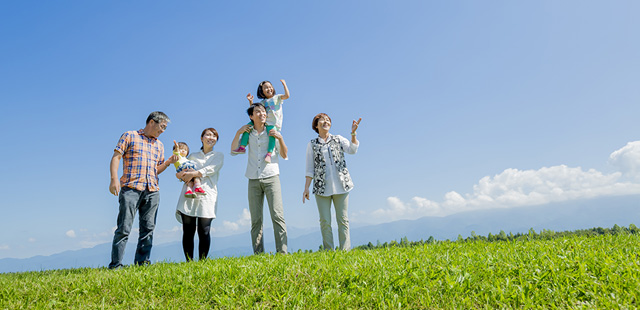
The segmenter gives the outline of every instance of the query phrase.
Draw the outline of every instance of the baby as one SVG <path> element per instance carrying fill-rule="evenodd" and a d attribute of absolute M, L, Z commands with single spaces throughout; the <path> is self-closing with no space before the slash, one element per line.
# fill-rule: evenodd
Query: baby
<path fill-rule="evenodd" d="M 189 154 L 189 149 L 188 145 L 184 142 L 177 142 L 174 140 L 173 154 L 177 155 L 180 158 L 174 163 L 177 173 L 187 169 L 196 169 L 195 162 L 187 159 L 187 157 Z M 186 198 L 195 198 L 196 194 L 205 195 L 207 194 L 202 188 L 201 181 L 199 177 L 194 177 L 186 183 L 188 188 L 184 194 Z"/>

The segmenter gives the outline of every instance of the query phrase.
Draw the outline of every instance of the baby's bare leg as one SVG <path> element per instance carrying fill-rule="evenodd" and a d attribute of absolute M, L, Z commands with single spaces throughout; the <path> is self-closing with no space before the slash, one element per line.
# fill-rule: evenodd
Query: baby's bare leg
<path fill-rule="evenodd" d="M 190 180 L 185 183 L 186 186 L 186 190 L 184 196 L 188 198 L 195 198 L 195 194 L 193 190 L 193 180 Z"/>
<path fill-rule="evenodd" d="M 194 183 L 194 190 L 196 194 L 205 195 L 206 195 L 206 193 L 204 189 L 202 188 L 201 179 L 199 178 L 195 178 L 193 179 Z"/>

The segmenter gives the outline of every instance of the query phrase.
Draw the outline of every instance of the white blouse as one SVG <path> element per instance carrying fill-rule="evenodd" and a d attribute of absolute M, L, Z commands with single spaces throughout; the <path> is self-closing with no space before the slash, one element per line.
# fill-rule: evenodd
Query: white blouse
<path fill-rule="evenodd" d="M 224 160 L 222 152 L 212 151 L 206 154 L 202 150 L 189 155 L 188 158 L 196 163 L 196 170 L 202 174 L 201 181 L 203 190 L 206 192 L 206 195 L 198 195 L 194 198 L 187 198 L 183 195 L 186 190 L 186 184 L 184 184 L 178 200 L 176 211 L 176 217 L 178 222 L 182 223 L 182 219 L 180 213 L 193 217 L 210 218 L 215 218 L 217 209 L 217 184 L 219 176 L 219 172 L 223 165 Z"/>
<path fill-rule="evenodd" d="M 320 149 L 324 157 L 326 165 L 325 180 L 325 191 L 323 196 L 328 196 L 347 193 L 348 191 L 344 189 L 339 177 L 335 163 L 331 157 L 328 145 L 323 138 L 317 137 L 317 141 L 322 145 Z M 313 178 L 314 174 L 313 146 L 310 141 L 307 146 L 306 157 L 306 172 L 305 176 Z M 339 135 L 333 135 L 333 139 L 338 139 L 345 153 L 352 154 L 356 154 L 359 144 L 354 144 L 349 140 Z"/>
<path fill-rule="evenodd" d="M 249 134 L 249 138 L 247 148 L 247 166 L 245 176 L 249 179 L 262 179 L 274 176 L 279 174 L 279 151 L 280 149 L 279 142 L 276 138 L 275 148 L 270 163 L 265 163 L 264 158 L 268 150 L 269 136 L 266 129 L 259 133 L 256 129 L 252 129 Z M 234 156 L 238 154 L 230 154 Z"/>

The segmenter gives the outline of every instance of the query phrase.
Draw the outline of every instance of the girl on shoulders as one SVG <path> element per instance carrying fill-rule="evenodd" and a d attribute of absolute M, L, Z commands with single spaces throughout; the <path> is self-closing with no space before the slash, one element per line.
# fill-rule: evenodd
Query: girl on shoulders
<path fill-rule="evenodd" d="M 265 107 L 267 113 L 266 128 L 267 132 L 274 128 L 280 132 L 282 128 L 283 118 L 283 111 L 282 107 L 283 101 L 290 97 L 288 88 L 284 79 L 280 80 L 284 88 L 284 94 L 276 94 L 271 82 L 267 81 L 264 81 L 259 84 L 257 91 L 257 97 L 264 100 L 260 101 Z M 249 138 L 249 133 L 244 133 L 242 136 L 239 147 L 231 152 L 234 154 L 241 154 L 245 153 Z M 270 163 L 275 147 L 275 137 L 269 137 L 269 142 L 266 154 L 264 158 L 265 162 Z M 253 104 L 253 95 L 249 93 L 246 97 L 250 105 Z M 248 125 L 253 126 L 252 121 Z"/>

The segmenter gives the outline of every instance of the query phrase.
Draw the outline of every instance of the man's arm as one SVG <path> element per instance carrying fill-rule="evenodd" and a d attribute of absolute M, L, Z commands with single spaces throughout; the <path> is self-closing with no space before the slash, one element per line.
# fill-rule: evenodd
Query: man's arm
<path fill-rule="evenodd" d="M 178 156 L 174 154 L 173 155 L 169 157 L 169 159 L 158 165 L 157 166 L 157 174 L 161 174 L 167 167 L 178 160 Z"/>
<path fill-rule="evenodd" d="M 233 150 L 235 150 L 238 148 L 239 144 L 239 140 L 243 133 L 246 132 L 250 132 L 251 130 L 251 126 L 249 125 L 243 125 L 236 133 L 231 146 L 232 155 L 236 155 L 237 154 L 233 154 Z"/>
<path fill-rule="evenodd" d="M 121 187 L 120 181 L 118 177 L 118 173 L 119 163 L 122 158 L 122 154 L 118 151 L 114 151 L 114 153 L 110 162 L 110 181 L 109 190 L 112 194 L 116 196 L 119 194 Z"/>
<path fill-rule="evenodd" d="M 280 132 L 279 132 L 274 128 L 273 128 L 269 131 L 269 135 L 272 136 L 278 140 L 279 144 L 279 152 L 280 156 L 284 159 L 287 159 L 288 149 Z"/>

